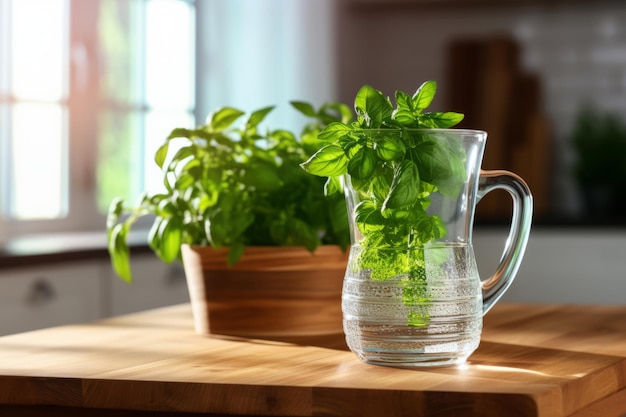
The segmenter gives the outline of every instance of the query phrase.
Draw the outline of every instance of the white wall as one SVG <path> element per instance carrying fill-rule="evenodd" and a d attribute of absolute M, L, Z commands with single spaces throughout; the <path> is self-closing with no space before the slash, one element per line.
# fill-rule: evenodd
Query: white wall
<path fill-rule="evenodd" d="M 298 131 L 307 120 L 289 106 L 289 100 L 308 101 L 318 106 L 328 101 L 336 100 L 334 35 L 333 0 L 214 0 L 196 2 L 201 23 L 197 33 L 207 40 L 205 50 L 198 51 L 198 59 L 206 63 L 206 73 L 199 75 L 198 107 L 202 118 L 217 107 L 230 106 L 249 111 L 272 105 L 278 106 L 267 119 L 267 125 L 272 128 L 284 128 Z"/>

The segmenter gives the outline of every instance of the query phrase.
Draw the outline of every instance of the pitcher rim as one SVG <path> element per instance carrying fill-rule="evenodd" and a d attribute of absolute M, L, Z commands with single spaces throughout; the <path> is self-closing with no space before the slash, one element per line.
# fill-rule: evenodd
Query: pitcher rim
<path fill-rule="evenodd" d="M 386 132 L 401 132 L 405 131 L 416 132 L 435 132 L 450 133 L 472 135 L 487 135 L 486 131 L 478 129 L 464 128 L 404 128 L 404 127 L 400 129 L 391 127 L 383 127 L 379 128 L 355 128 L 352 130 L 358 132 L 362 131 L 371 132 L 375 131 Z"/>

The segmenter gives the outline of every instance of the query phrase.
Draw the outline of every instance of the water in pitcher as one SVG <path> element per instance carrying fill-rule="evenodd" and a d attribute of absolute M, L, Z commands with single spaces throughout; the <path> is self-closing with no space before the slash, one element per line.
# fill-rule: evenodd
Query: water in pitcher
<path fill-rule="evenodd" d="M 377 250 L 380 258 L 395 257 L 400 250 L 409 263 L 414 262 L 409 273 L 392 276 L 371 276 L 371 270 L 362 267 L 363 250 L 358 244 L 351 247 L 350 260 L 344 281 L 342 308 L 346 339 L 349 347 L 363 362 L 405 367 L 448 365 L 463 363 L 478 346 L 482 329 L 483 300 L 481 286 L 471 245 L 451 244 L 424 248 L 413 254 L 407 249 L 387 248 Z"/>

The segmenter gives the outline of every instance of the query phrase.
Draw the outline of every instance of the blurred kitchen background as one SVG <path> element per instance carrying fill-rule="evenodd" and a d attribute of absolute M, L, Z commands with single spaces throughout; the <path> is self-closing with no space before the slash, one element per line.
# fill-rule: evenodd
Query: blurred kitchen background
<path fill-rule="evenodd" d="M 597 2 L 545 0 L 390 0 L 0 0 L 0 305 L 0 333 L 94 319 L 188 300 L 183 275 L 179 265 L 166 266 L 140 247 L 134 265 L 138 282 L 129 286 L 113 276 L 103 251 L 106 206 L 117 195 L 132 199 L 142 191 L 160 186 L 151 155 L 174 127 L 195 127 L 215 107 L 228 105 L 250 110 L 274 104 L 279 106 L 266 123 L 297 130 L 304 122 L 287 103 L 291 100 L 306 100 L 318 105 L 335 99 L 351 104 L 358 87 L 367 83 L 393 97 L 395 90 L 414 91 L 424 80 L 437 80 L 440 89 L 431 109 L 465 112 L 464 127 L 488 130 L 489 138 L 483 168 L 514 170 L 528 181 L 535 196 L 535 222 L 524 263 L 505 300 L 526 302 L 623 303 L 626 285 L 626 54 L 626 2 L 603 0 Z M 507 194 L 492 193 L 479 204 L 474 243 L 481 274 L 485 277 L 496 268 L 507 234 L 511 207 Z"/>

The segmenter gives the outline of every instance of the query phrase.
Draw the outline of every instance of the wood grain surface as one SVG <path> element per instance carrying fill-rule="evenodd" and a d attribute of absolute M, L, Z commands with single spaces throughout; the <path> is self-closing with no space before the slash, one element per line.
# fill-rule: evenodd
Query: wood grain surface
<path fill-rule="evenodd" d="M 621 417 L 626 415 L 626 307 L 499 304 L 486 317 L 482 344 L 465 366 L 419 370 L 398 369 L 363 364 L 346 348 L 341 334 L 276 340 L 250 339 L 201 335 L 194 332 L 190 306 L 185 304 L 92 323 L 47 329 L 0 338 L 0 415 L 124 416 L 129 415 L 179 416 L 185 413 L 205 413 L 213 415 L 300 416 L 460 416 Z"/>
<path fill-rule="evenodd" d="M 320 245 L 313 253 L 302 247 L 246 247 L 243 255 L 235 265 L 229 267 L 227 263 L 228 248 L 215 249 L 207 246 L 182 245 L 182 256 L 197 332 L 246 337 L 273 337 L 287 335 L 317 335 L 342 333 L 341 293 L 349 252 L 333 245 Z"/>

